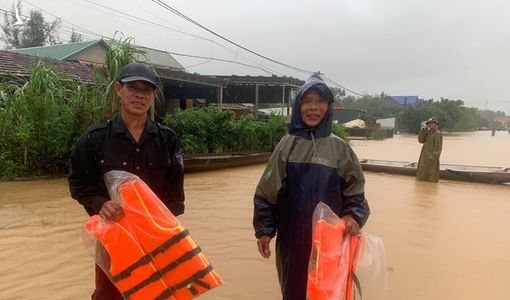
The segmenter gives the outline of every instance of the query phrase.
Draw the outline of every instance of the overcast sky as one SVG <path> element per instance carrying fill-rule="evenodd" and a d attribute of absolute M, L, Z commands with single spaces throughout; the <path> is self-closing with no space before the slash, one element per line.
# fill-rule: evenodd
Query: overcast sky
<path fill-rule="evenodd" d="M 425 99 L 441 97 L 464 100 L 468 106 L 504 111 L 510 115 L 509 77 L 510 63 L 510 1 L 504 0 L 310 0 L 208 0 L 162 0 L 166 3 L 214 31 L 252 50 L 271 58 L 305 70 L 321 72 L 336 82 L 360 93 L 376 94 L 383 92 L 392 95 L 417 95 Z M 74 28 L 82 34 L 84 28 L 94 33 L 84 33 L 84 38 L 112 37 L 117 30 L 132 38 L 140 45 L 175 52 L 232 60 L 266 69 L 277 74 L 307 79 L 307 75 L 275 64 L 246 52 L 197 27 L 149 0 L 31 0 L 22 2 L 24 15 L 37 6 L 63 19 L 63 26 L 60 36 L 67 41 L 72 22 L 79 27 Z M 205 74 L 269 75 L 260 69 L 221 62 L 175 56 L 189 71 Z M 144 23 L 126 16 L 120 16 L 108 7 L 163 26 Z M 12 0 L 0 0 L 0 9 L 10 9 Z M 51 15 L 44 13 L 46 20 L 54 19 Z M 183 31 L 192 35 L 183 34 L 177 31 Z"/>

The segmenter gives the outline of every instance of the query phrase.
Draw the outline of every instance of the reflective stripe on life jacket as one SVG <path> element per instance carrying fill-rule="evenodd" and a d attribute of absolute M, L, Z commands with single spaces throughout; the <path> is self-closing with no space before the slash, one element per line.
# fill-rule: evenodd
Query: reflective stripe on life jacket
<path fill-rule="evenodd" d="M 110 270 L 106 274 L 116 274 L 120 273 L 131 265 L 133 261 L 138 261 L 140 257 L 145 256 L 145 253 L 131 233 L 121 225 L 117 223 L 105 221 L 97 215 L 93 215 L 85 224 L 85 230 L 93 235 L 100 241 L 102 246 L 106 249 L 109 254 L 110 258 L 102 257 L 97 257 L 96 260 L 109 260 L 110 264 Z M 164 290 L 168 287 L 163 280 L 159 280 L 145 286 L 135 295 L 131 299 L 152 299 L 160 295 L 162 290 Z M 133 277 L 146 278 L 158 271 L 157 267 L 148 258 L 143 265 L 142 263 L 132 275 Z M 116 282 L 115 285 L 119 291 L 127 290 L 133 286 L 133 282 L 130 280 Z M 112 255 L 117 252 L 120 245 L 125 249 L 129 249 L 129 251 L 125 251 L 120 255 Z"/>
<path fill-rule="evenodd" d="M 110 278 L 126 299 L 191 299 L 221 284 L 221 279 L 209 263 L 199 248 L 179 222 L 160 201 L 154 193 L 140 179 L 136 179 L 120 185 L 118 192 L 123 203 L 124 215 L 118 222 L 112 223 L 99 219 L 103 223 L 116 224 L 107 228 L 108 234 L 97 234 L 101 229 L 92 230 L 86 228 L 90 232 L 104 245 L 109 254 L 111 262 L 109 273 Z M 133 244 L 137 245 L 137 251 L 133 251 Z"/>

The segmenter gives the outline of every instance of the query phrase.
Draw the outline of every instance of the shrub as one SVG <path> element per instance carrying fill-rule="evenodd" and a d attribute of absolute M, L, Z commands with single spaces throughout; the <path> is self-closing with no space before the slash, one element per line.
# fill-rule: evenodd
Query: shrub
<path fill-rule="evenodd" d="M 250 151 L 272 151 L 277 143 L 287 131 L 286 118 L 278 115 L 271 115 L 267 121 L 256 121 L 252 115 L 246 115 L 237 120 L 234 119 L 234 115 L 231 111 L 225 110 L 221 110 L 215 107 L 197 108 L 180 111 L 175 115 L 167 115 L 164 121 L 164 123 L 175 131 L 180 138 L 184 152 L 188 154 L 199 154 L 225 152 Z"/>
<path fill-rule="evenodd" d="M 351 141 L 348 133 L 343 125 L 339 124 L 332 124 L 332 133 L 341 138 L 347 142 Z"/>
<path fill-rule="evenodd" d="M 386 130 L 381 128 L 375 128 L 373 129 L 372 129 L 368 138 L 368 139 L 377 140 L 384 140 L 386 137 Z"/>

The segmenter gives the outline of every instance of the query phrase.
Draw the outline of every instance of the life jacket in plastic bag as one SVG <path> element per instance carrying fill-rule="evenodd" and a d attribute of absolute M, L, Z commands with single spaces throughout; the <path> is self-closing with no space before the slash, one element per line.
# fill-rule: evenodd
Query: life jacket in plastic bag
<path fill-rule="evenodd" d="M 345 234 L 345 223 L 325 204 L 321 202 L 314 211 L 312 237 L 312 250 L 310 256 L 307 289 L 307 300 L 354 300 L 358 299 L 369 300 L 374 299 L 378 300 L 383 299 L 386 285 L 386 256 L 383 243 L 380 238 L 364 233 L 356 236 Z"/>
<path fill-rule="evenodd" d="M 182 300 L 191 299 L 211 289 L 220 285 L 222 281 L 187 231 L 143 181 L 136 177 L 135 179 L 124 182 L 117 188 L 124 212 L 124 216 L 116 222 L 106 221 L 96 215 L 91 217 L 85 224 L 85 230 L 96 238 L 108 253 L 102 257 L 96 255 L 96 261 L 107 274 L 112 282 L 119 290 L 125 299 L 141 300 L 154 299 L 167 299 Z"/>

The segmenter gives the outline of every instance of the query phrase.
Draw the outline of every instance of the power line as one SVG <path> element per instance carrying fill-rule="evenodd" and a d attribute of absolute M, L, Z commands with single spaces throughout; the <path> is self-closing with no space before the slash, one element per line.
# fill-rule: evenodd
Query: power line
<path fill-rule="evenodd" d="M 167 4 L 161 0 L 151 0 L 155 3 L 175 14 L 180 17 L 201 28 L 222 39 L 250 53 L 274 63 L 288 68 L 305 74 L 310 75 L 314 73 L 310 71 L 295 67 L 279 61 L 275 60 L 251 50 L 223 36 L 217 33 L 185 15 L 176 9 Z M 363 95 L 351 89 L 345 87 L 330 79 L 325 77 L 325 79 L 347 91 L 356 95 L 363 96 Z"/>
<path fill-rule="evenodd" d="M 185 69 L 192 68 L 197 66 L 206 64 L 211 62 L 215 60 L 212 59 L 211 59 L 198 63 L 191 65 L 185 66 Z"/>
<path fill-rule="evenodd" d="M 188 57 L 195 58 L 212 60 L 216 61 L 227 62 L 241 65 L 253 68 L 259 69 L 269 74 L 273 74 L 273 73 L 261 67 L 247 64 L 231 60 L 209 57 L 194 55 L 179 53 L 167 51 L 167 53 L 171 54 L 172 55 Z"/>
<path fill-rule="evenodd" d="M 193 34 L 179 30 L 163 25 L 140 18 L 120 11 L 97 3 L 93 1 L 84 0 L 92 4 L 114 12 L 118 14 L 126 16 L 139 22 L 147 23 L 158 26 L 197 38 L 206 40 L 215 44 L 227 50 L 234 52 L 233 50 L 226 47 L 210 39 L 206 38 Z M 259 67 L 234 61 L 216 59 L 212 59 L 215 60 L 234 63 L 245 66 L 253 68 L 259 69 L 269 74 L 280 73 L 275 71 L 268 68 Z M 73 28 L 62 25 L 62 27 L 67 28 L 74 30 L 78 33 L 88 36 L 89 33 L 91 33 L 102 38 L 102 36 L 84 28 L 82 32 Z M 32 6 L 56 18 L 63 19 L 39 7 L 34 5 L 28 1 L 23 0 Z M 66 21 L 68 23 L 79 28 L 83 28 L 82 27 Z M 241 55 L 240 56 L 247 60 L 251 60 Z M 101 11 L 108 14 L 111 14 L 107 12 Z M 8 11 L 7 12 L 12 14 L 12 12 Z M 76 2 L 72 4 L 77 4 Z M 60 30 L 64 32 L 64 30 Z"/>
<path fill-rule="evenodd" d="M 323 78 L 327 81 L 347 91 L 348 91 L 353 94 L 363 97 L 364 95 L 357 92 L 351 89 L 347 88 L 346 87 L 341 85 L 327 77 L 322 75 Z"/>
<path fill-rule="evenodd" d="M 64 25 L 61 25 L 62 28 L 65 28 L 73 30 L 77 33 L 82 34 L 82 36 L 86 36 L 91 37 L 90 34 L 91 31 L 85 30 L 79 30 L 74 28 L 74 26 L 78 26 L 71 23 L 72 27 Z M 12 15 L 15 16 L 15 13 L 11 12 L 13 11 L 10 11 L 0 8 L 0 11 L 2 11 L 4 12 Z M 29 18 L 29 16 L 21 14 L 19 15 L 26 18 Z M 52 15 L 53 16 L 64 21 L 59 17 Z M 44 12 L 51 15 L 49 12 L 43 11 Z M 64 31 L 65 33 L 65 30 L 60 29 L 60 31 Z M 40 9 L 41 8 L 35 7 L 38 9 Z M 103 37 L 99 35 L 98 35 L 96 36 Z"/>
<path fill-rule="evenodd" d="M 175 14 L 184 19 L 201 28 L 222 39 L 250 53 L 267 60 L 277 64 L 303 73 L 311 76 L 314 72 L 309 71 L 289 65 L 285 63 L 275 60 L 263 55 L 249 49 L 221 35 L 215 32 L 204 26 L 187 16 L 160 0 L 151 0 L 155 3 Z"/>
<path fill-rule="evenodd" d="M 88 32 L 88 34 L 91 34 L 96 36 L 103 37 L 103 35 L 97 33 L 89 30 L 87 29 L 70 22 L 65 20 L 64 19 L 53 14 L 37 6 L 26 0 L 21 0 L 24 2 L 25 2 L 33 7 L 42 11 L 56 18 L 60 19 L 64 22 L 68 23 L 86 32 Z"/>
<path fill-rule="evenodd" d="M 263 59 L 267 60 L 276 64 L 308 75 L 313 74 L 313 72 L 298 68 L 270 58 L 260 54 L 236 43 L 229 39 L 224 37 L 217 33 L 209 29 L 160 0 L 152 0 L 157 4 L 197 26 L 230 43 L 238 47 Z M 194 34 L 140 18 L 103 5 L 90 0 L 85 0 L 85 1 L 121 15 L 127 16 L 132 20 L 143 23 L 161 27 L 170 30 L 196 38 L 208 41 L 228 51 L 235 52 L 235 51 L 218 43 L 211 39 Z M 240 57 L 253 63 L 258 66 L 256 66 L 232 60 L 212 58 L 211 57 L 187 55 L 186 56 L 204 59 L 227 62 L 258 69 L 269 74 L 282 74 L 268 67 L 254 61 L 238 53 L 235 54 L 240 56 Z M 52 16 L 81 29 L 81 30 L 70 28 L 83 35 L 87 35 L 91 34 L 104 39 L 104 36 L 67 21 L 37 6 L 26 0 L 21 0 L 28 4 Z M 356 95 L 363 96 L 362 94 L 345 87 L 326 77 L 323 78 L 328 81 L 345 90 Z M 185 56 L 185 55 L 178 53 L 172 53 L 175 55 Z M 191 67 L 207 63 L 205 62 L 197 64 L 191 66 Z M 108 12 L 101 11 L 108 14 Z M 70 2 L 74 4 L 78 3 Z M 9 11 L 3 10 L 9 13 Z"/>
<path fill-rule="evenodd" d="M 156 26 L 180 33 L 197 38 L 201 39 L 206 39 L 197 35 L 180 30 L 161 24 L 147 20 L 118 10 L 113 8 L 108 7 L 90 0 L 85 0 L 85 1 L 97 6 L 116 13 L 122 15 L 126 16 L 137 21 Z"/>
<path fill-rule="evenodd" d="M 126 1 L 137 7 L 142 10 L 151 15 L 165 22 L 183 30 L 183 31 L 188 33 L 190 35 L 194 35 L 192 32 L 188 31 L 184 28 L 165 19 L 155 14 L 149 10 L 148 10 L 143 7 L 138 5 L 134 2 L 129 0 L 124 0 Z"/>
<path fill-rule="evenodd" d="M 175 29 L 161 24 L 146 20 L 142 18 L 134 16 L 118 10 L 95 2 L 90 0 L 85 0 L 85 1 L 97 6 L 108 10 L 113 12 L 117 14 L 123 15 L 132 19 L 136 20 L 136 22 L 140 22 L 145 23 L 145 25 L 149 24 L 157 26 L 177 32 L 183 34 L 210 42 L 228 51 L 235 52 L 235 51 L 227 47 L 226 47 L 211 39 L 207 38 L 191 33 Z M 248 61 L 255 64 L 260 66 L 260 68 L 264 69 L 264 72 L 268 72 L 270 74 L 278 74 L 282 75 L 281 73 L 274 70 L 268 67 L 263 68 L 261 64 L 259 64 L 252 60 L 244 56 L 240 55 L 239 56 Z M 108 14 L 111 14 L 107 12 L 101 11 Z M 266 71 L 269 70 L 270 72 Z"/>

